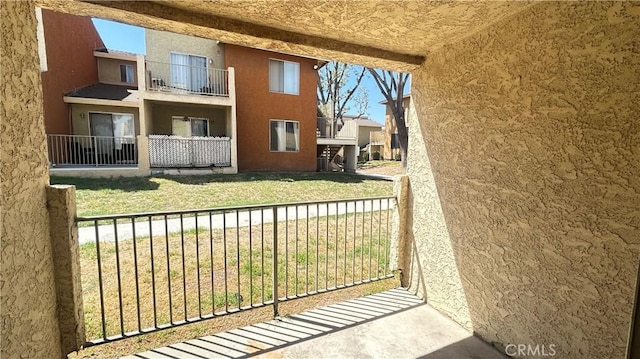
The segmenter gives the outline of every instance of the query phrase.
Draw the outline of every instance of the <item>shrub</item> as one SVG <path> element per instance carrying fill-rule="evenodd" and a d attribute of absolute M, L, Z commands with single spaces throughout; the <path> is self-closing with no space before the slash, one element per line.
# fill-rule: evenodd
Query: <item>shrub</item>
<path fill-rule="evenodd" d="M 369 154 L 368 152 L 364 152 L 361 157 L 363 162 L 365 162 L 369 161 Z"/>
<path fill-rule="evenodd" d="M 372 153 L 372 159 L 375 160 L 380 160 L 380 152 L 376 151 Z"/>
<path fill-rule="evenodd" d="M 395 154 L 394 159 L 397 161 L 401 161 L 401 153 L 399 152 Z"/>

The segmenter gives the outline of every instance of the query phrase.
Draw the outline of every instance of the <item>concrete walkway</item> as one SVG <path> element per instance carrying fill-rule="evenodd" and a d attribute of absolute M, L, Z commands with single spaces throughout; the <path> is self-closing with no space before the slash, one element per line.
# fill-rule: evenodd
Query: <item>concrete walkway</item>
<path fill-rule="evenodd" d="M 351 300 L 278 319 L 207 336 L 128 356 L 124 359 L 159 359 L 238 358 L 256 357 L 269 358 L 360 358 L 493 359 L 506 358 L 494 348 L 472 335 L 461 327 L 403 289 L 394 289 L 389 291 Z"/>
<path fill-rule="evenodd" d="M 178 218 L 160 218 L 156 215 L 150 222 L 149 217 L 143 217 L 136 220 L 135 225 L 135 236 L 139 238 L 152 236 L 158 236 L 192 230 L 197 228 L 204 230 L 243 227 L 254 225 L 272 223 L 274 215 L 272 208 L 228 212 L 224 214 L 214 212 L 210 214 L 205 212 L 201 215 L 196 216 L 192 214 L 184 215 L 182 221 Z M 278 208 L 277 215 L 277 221 L 301 219 L 338 215 L 376 211 L 395 208 L 395 201 L 385 199 L 374 201 L 355 201 L 335 203 L 291 206 Z M 109 224 L 97 225 L 97 235 L 101 242 L 107 242 L 114 241 L 117 233 L 118 240 L 128 240 L 134 237 L 134 228 L 131 222 L 124 223 L 121 219 L 117 225 Z M 78 227 L 79 244 L 96 242 L 96 227 L 92 225 L 88 227 Z"/>

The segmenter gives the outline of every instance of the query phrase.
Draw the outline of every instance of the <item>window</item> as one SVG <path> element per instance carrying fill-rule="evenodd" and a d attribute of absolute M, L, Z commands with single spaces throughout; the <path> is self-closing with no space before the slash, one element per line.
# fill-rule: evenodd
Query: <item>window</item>
<path fill-rule="evenodd" d="M 121 82 L 130 83 L 134 83 L 134 70 L 133 65 L 121 64 L 120 67 L 120 72 Z"/>
<path fill-rule="evenodd" d="M 198 118 L 182 116 L 172 116 L 172 131 L 174 135 L 185 137 L 204 137 L 209 136 L 209 119 L 205 118 Z"/>
<path fill-rule="evenodd" d="M 274 120 L 270 120 L 270 150 L 280 152 L 294 152 L 299 151 L 299 121 Z"/>
<path fill-rule="evenodd" d="M 123 149 L 123 144 L 133 144 L 135 135 L 134 117 L 133 114 L 109 113 L 93 113 L 89 112 L 90 131 L 91 135 L 100 137 L 95 141 L 99 142 L 98 149 L 102 151 L 109 151 L 113 149 L 119 150 Z"/>
<path fill-rule="evenodd" d="M 171 53 L 170 55 L 171 71 L 171 86 L 175 88 L 186 90 L 193 92 L 204 92 L 208 86 L 207 59 L 206 57 L 185 54 Z"/>
<path fill-rule="evenodd" d="M 391 137 L 391 149 L 398 149 L 400 148 L 398 134 L 392 134 Z"/>
<path fill-rule="evenodd" d="M 271 92 L 299 95 L 299 64 L 294 62 L 269 59 L 269 88 Z"/>

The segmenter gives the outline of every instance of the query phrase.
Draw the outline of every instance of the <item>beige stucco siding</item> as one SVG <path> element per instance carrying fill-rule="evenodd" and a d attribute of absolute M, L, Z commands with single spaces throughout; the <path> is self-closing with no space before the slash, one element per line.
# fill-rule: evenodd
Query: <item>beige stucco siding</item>
<path fill-rule="evenodd" d="M 0 108 L 0 133 L 2 166 L 0 167 L 2 208 L 1 258 L 0 262 L 2 277 L 0 284 L 1 331 L 0 358 L 61 358 L 60 336 L 56 314 L 57 303 L 53 275 L 54 271 L 50 239 L 46 192 L 48 182 L 46 141 L 43 116 L 43 107 L 36 35 L 36 17 L 34 4 L 29 1 L 2 1 L 0 5 L 2 20 L 0 27 L 0 48 L 2 60 L 2 80 L 0 84 L 1 103 Z"/>
<path fill-rule="evenodd" d="M 172 135 L 172 116 L 182 116 L 204 118 L 209 118 L 210 134 L 214 136 L 222 135 L 231 136 L 227 129 L 227 110 L 224 108 L 197 106 L 174 105 L 166 104 L 151 104 L 153 116 L 152 120 L 153 124 L 153 129 L 152 134 Z"/>
<path fill-rule="evenodd" d="M 97 58 L 98 70 L 98 77 L 100 82 L 110 84 L 124 85 L 128 86 L 137 87 L 137 65 L 135 61 L 129 61 L 116 59 L 104 58 Z M 121 81 L 121 76 L 120 65 L 131 65 L 133 68 L 134 83 L 129 83 Z"/>
<path fill-rule="evenodd" d="M 639 107 L 640 59 L 633 49 L 640 48 L 638 5 L 627 3 L 540 3 L 527 11 L 428 56 L 425 65 L 414 75 L 413 92 L 421 136 L 416 136 L 412 123 L 408 171 L 413 191 L 413 231 L 422 275 L 413 276 L 414 287 L 426 284 L 426 295 L 429 303 L 487 340 L 503 347 L 510 343 L 555 344 L 560 358 L 624 358 L 640 250 L 640 162 Z M 427 175 L 432 168 L 434 181 Z"/>
<path fill-rule="evenodd" d="M 139 112 L 138 108 L 130 107 L 106 106 L 76 104 L 72 104 L 71 107 L 72 129 L 72 134 L 77 135 L 90 135 L 89 112 L 109 113 L 132 114 L 134 117 L 135 131 L 136 136 L 140 134 L 139 117 Z"/>
<path fill-rule="evenodd" d="M 371 127 L 359 126 L 358 129 L 358 145 L 362 148 L 367 145 L 370 141 L 370 133 L 376 131 L 380 131 L 380 127 Z"/>

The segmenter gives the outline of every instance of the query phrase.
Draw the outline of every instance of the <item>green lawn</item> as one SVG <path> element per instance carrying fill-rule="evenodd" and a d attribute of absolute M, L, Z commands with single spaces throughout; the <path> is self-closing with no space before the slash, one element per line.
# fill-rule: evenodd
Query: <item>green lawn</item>
<path fill-rule="evenodd" d="M 77 194 L 77 211 L 79 216 L 205 208 L 304 201 L 340 199 L 392 195 L 392 182 L 346 173 L 244 173 L 235 175 L 170 176 L 122 178 L 101 178 L 97 179 L 85 178 L 51 177 L 51 184 L 71 184 L 76 186 Z"/>

